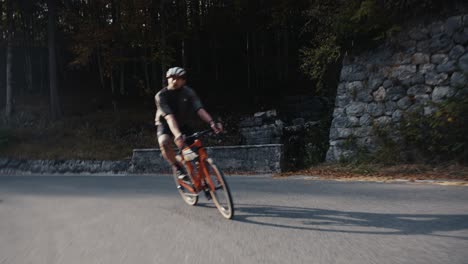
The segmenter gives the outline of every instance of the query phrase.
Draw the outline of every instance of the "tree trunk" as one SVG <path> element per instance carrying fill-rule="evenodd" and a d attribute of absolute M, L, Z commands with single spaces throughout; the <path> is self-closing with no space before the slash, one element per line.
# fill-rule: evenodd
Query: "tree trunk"
<path fill-rule="evenodd" d="M 258 70 L 257 51 L 257 39 L 256 35 L 258 35 L 254 32 L 251 37 L 251 48 L 252 52 L 251 59 L 252 60 L 251 65 L 252 65 L 251 70 L 251 76 L 253 76 L 252 80 L 253 89 L 257 91 L 258 91 L 258 85 L 259 81 L 258 74 L 257 68 Z"/>
<path fill-rule="evenodd" d="M 105 86 L 104 75 L 102 63 L 101 54 L 101 49 L 99 48 L 98 47 L 97 54 L 98 71 L 101 87 L 104 91 L 105 90 Z"/>
<path fill-rule="evenodd" d="M 8 43 L 6 61 L 6 103 L 5 116 L 8 122 L 11 118 L 11 117 L 13 110 L 13 92 L 12 85 L 13 87 L 12 80 L 12 70 L 13 54 L 11 41 L 9 39 Z"/>
<path fill-rule="evenodd" d="M 118 112 L 118 108 L 116 96 L 116 93 L 114 79 L 114 70 L 112 66 L 111 67 L 110 79 L 111 93 L 111 100 L 114 112 L 116 113 Z"/>
<path fill-rule="evenodd" d="M 279 82 L 284 80 L 284 73 L 282 65 L 283 65 L 283 53 L 282 44 L 283 44 L 281 36 L 282 36 L 281 31 L 278 31 L 276 34 L 277 52 L 277 74 Z"/>
<path fill-rule="evenodd" d="M 214 35 L 212 41 L 212 56 L 213 60 L 214 72 L 215 80 L 218 81 L 219 81 L 219 72 L 218 55 L 217 46 L 216 35 Z"/>
<path fill-rule="evenodd" d="M 266 41 L 265 32 L 262 32 L 260 35 L 261 39 L 260 50 L 260 62 L 259 66 L 260 72 L 260 89 L 261 91 L 265 91 L 265 71 L 268 67 L 268 65 L 266 61 L 264 60 L 266 59 L 265 54 L 265 45 Z"/>
<path fill-rule="evenodd" d="M 114 111 L 114 113 L 118 113 L 118 109 L 117 92 L 115 85 L 115 80 L 114 75 L 115 67 L 111 64 L 110 71 L 110 77 L 111 97 L 111 101 Z M 111 10 L 112 22 L 114 26 L 119 27 L 120 22 L 120 18 L 119 11 L 120 13 L 120 8 L 118 5 L 119 1 L 112 0 L 111 3 Z M 119 118 L 119 116 L 118 115 L 115 117 Z"/>
<path fill-rule="evenodd" d="M 155 84 L 157 84 L 159 80 L 158 73 L 158 66 L 157 62 L 153 61 L 152 60 L 151 67 L 151 72 L 153 80 L 154 88 L 154 92 L 156 93 L 163 87 L 157 87 L 159 86 Z"/>
<path fill-rule="evenodd" d="M 146 91 L 150 91 L 151 84 L 150 83 L 149 70 L 149 66 L 147 58 L 148 58 L 147 50 L 145 47 L 145 54 L 143 62 L 143 68 L 145 79 L 145 89 Z"/>
<path fill-rule="evenodd" d="M 125 63 L 121 61 L 119 69 L 120 75 L 119 86 L 120 84 L 120 95 L 124 95 L 125 93 Z M 123 53 L 121 51 L 121 57 Z"/>
<path fill-rule="evenodd" d="M 187 22 L 188 24 L 187 9 L 187 1 L 181 1 L 181 4 L 178 10 L 179 16 L 179 22 L 178 24 L 180 28 L 179 29 L 180 32 L 187 32 L 188 27 Z M 187 68 L 186 44 L 186 40 L 185 37 L 184 37 L 181 42 L 181 52 L 182 66 L 183 68 Z"/>
<path fill-rule="evenodd" d="M 289 56 L 289 37 L 288 30 L 286 29 L 283 30 L 284 44 L 284 68 L 286 80 L 288 80 L 289 76 L 289 65 L 290 61 Z"/>
<path fill-rule="evenodd" d="M 21 7 L 21 11 L 20 15 L 22 23 L 23 38 L 24 42 L 23 41 L 24 59 L 24 67 L 26 87 L 26 92 L 31 92 L 33 89 L 33 83 L 32 60 L 32 48 L 33 42 L 32 29 L 31 31 L 32 25 L 32 12 L 30 7 L 26 1 L 25 5 Z"/>
<path fill-rule="evenodd" d="M 56 0 L 48 0 L 47 3 L 49 11 L 48 24 L 48 39 L 49 61 L 49 71 L 50 93 L 50 107 L 52 120 L 56 120 L 61 118 L 61 112 L 58 91 L 57 65 L 56 54 Z"/>
<path fill-rule="evenodd" d="M 203 50 L 200 37 L 199 34 L 195 33 L 194 40 L 193 39 L 194 47 L 194 54 L 195 58 L 193 59 L 196 61 L 192 62 L 195 72 L 194 74 L 200 74 L 202 71 L 202 56 Z"/>
<path fill-rule="evenodd" d="M 251 89 L 251 73 L 250 56 L 250 45 L 249 38 L 249 34 L 247 31 L 246 36 L 246 54 L 247 72 L 247 85 L 249 92 Z"/>
<path fill-rule="evenodd" d="M 155 60 L 154 60 L 153 56 L 156 52 L 158 48 L 151 46 L 149 49 L 149 55 L 151 59 L 150 62 L 151 67 L 151 71 L 150 71 L 152 83 L 154 86 L 152 90 L 156 93 L 160 88 L 157 84 L 159 83 L 159 79 L 161 75 L 159 73 L 159 63 Z M 151 3 L 151 10 L 154 10 L 157 14 L 153 16 L 151 16 L 151 29 L 150 34 L 153 35 L 158 35 L 160 31 L 160 27 L 159 23 L 160 19 L 158 16 L 161 3 L 157 0 L 152 0 Z"/>
<path fill-rule="evenodd" d="M 181 47 L 181 55 L 183 68 L 186 68 L 187 66 L 187 61 L 185 49 L 185 40 L 182 40 Z"/>
<path fill-rule="evenodd" d="M 191 37 L 190 46 L 188 46 L 188 50 L 190 53 L 190 66 L 192 67 L 191 71 L 194 75 L 198 75 L 202 72 L 201 65 L 201 59 L 202 47 L 200 39 L 200 34 L 197 32 L 201 32 L 200 21 L 200 1 L 190 0 L 192 1 L 187 2 L 187 22 L 191 33 L 192 33 Z"/>
<path fill-rule="evenodd" d="M 6 95 L 5 116 L 8 123 L 10 121 L 13 110 L 13 90 L 12 85 L 13 87 L 12 80 L 13 82 L 12 75 L 13 51 L 12 45 L 13 29 L 13 17 L 12 0 L 7 0 L 7 20 L 8 26 L 7 39 L 8 45 L 7 43 L 6 66 Z"/>
<path fill-rule="evenodd" d="M 163 55 L 161 61 L 161 76 L 162 86 L 163 88 L 166 84 L 166 76 L 165 76 L 167 69 L 167 57 L 166 59 L 167 53 L 166 55 L 167 50 L 166 29 L 166 11 L 165 7 L 167 0 L 161 0 L 160 3 L 160 7 L 159 11 L 160 15 L 160 26 L 161 42 L 160 40 L 162 53 Z"/>
<path fill-rule="evenodd" d="M 40 49 L 39 53 L 40 71 L 40 87 L 39 87 L 41 95 L 46 90 L 45 87 L 45 79 L 46 72 L 45 70 L 46 66 L 43 49 Z"/>
<path fill-rule="evenodd" d="M 125 62 L 122 60 L 124 55 L 124 51 L 122 46 L 120 46 L 119 49 L 119 58 L 121 61 L 119 64 L 119 91 L 120 95 L 124 95 L 125 93 Z M 121 10 L 120 1 L 112 1 L 113 5 L 115 8 L 114 13 L 115 23 L 120 30 L 122 31 L 123 29 L 121 25 Z M 118 38 L 119 42 L 121 40 L 122 36 L 119 35 Z"/>
<path fill-rule="evenodd" d="M 33 77 L 32 64 L 31 53 L 31 49 L 30 47 L 26 47 L 25 50 L 25 64 L 26 82 L 26 90 L 30 92 L 34 90 L 33 83 Z"/>

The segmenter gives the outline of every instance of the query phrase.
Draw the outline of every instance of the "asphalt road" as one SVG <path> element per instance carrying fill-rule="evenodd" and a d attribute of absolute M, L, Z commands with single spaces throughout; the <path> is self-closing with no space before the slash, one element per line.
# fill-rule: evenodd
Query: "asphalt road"
<path fill-rule="evenodd" d="M 179 197 L 171 177 L 167 176 L 63 176 L 2 176 L 0 180 L 0 264 L 33 264 L 154 263 L 327 263 L 360 263 L 468 264 L 468 187 L 442 186 L 418 184 L 351 183 L 300 179 L 273 179 L 268 176 L 228 176 L 237 213 L 233 220 L 224 220 L 211 203 L 202 198 L 198 207 L 187 206 Z"/>

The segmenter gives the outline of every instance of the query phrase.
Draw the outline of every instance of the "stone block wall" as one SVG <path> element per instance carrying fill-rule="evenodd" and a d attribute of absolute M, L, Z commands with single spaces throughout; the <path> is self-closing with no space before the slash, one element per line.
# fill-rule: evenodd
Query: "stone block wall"
<path fill-rule="evenodd" d="M 117 174 L 124 175 L 129 175 L 145 173 L 150 174 L 170 173 L 170 167 L 163 158 L 159 149 L 135 149 L 131 160 L 113 161 L 77 160 L 28 160 L 0 159 L 0 176 L 5 175 L 13 175 L 17 174 L 22 175 L 34 174 L 57 175 L 85 175 L 106 174 L 113 175 Z M 283 161 L 283 145 L 279 144 L 270 144 L 266 145 L 233 146 L 211 147 L 206 147 L 208 153 L 214 160 L 217 165 L 226 173 L 276 173 L 282 171 Z"/>
<path fill-rule="evenodd" d="M 279 112 L 275 109 L 264 112 L 258 112 L 251 116 L 243 118 L 239 124 L 239 129 L 242 139 L 241 143 L 247 145 L 270 144 L 283 144 L 284 170 L 292 170 L 301 169 L 323 161 L 325 156 L 328 139 L 329 121 L 325 119 L 330 111 L 330 105 L 327 98 L 314 96 L 309 94 L 284 97 L 278 107 Z"/>
<path fill-rule="evenodd" d="M 347 56 L 344 61 L 337 90 L 337 94 L 330 132 L 330 146 L 326 156 L 327 161 L 336 161 L 342 158 L 352 158 L 356 151 L 347 147 L 347 143 L 350 138 L 354 138 L 358 145 L 372 152 L 379 148 L 379 142 L 376 138 L 375 129 L 393 124 L 398 124 L 406 112 L 417 111 L 427 115 L 435 110 L 433 103 L 440 103 L 451 97 L 466 97 L 468 93 L 468 15 L 451 17 L 445 20 L 423 25 L 414 26 L 404 30 L 397 36 L 376 49 L 357 56 Z"/>
<path fill-rule="evenodd" d="M 310 95 L 297 95 L 295 96 L 288 96 L 283 99 L 278 107 L 279 112 L 275 109 L 263 112 L 257 112 L 252 116 L 243 118 L 238 125 L 242 140 L 242 145 L 269 144 L 278 144 L 288 142 L 290 136 L 294 136 L 296 131 L 304 129 L 306 123 L 314 122 L 322 120 L 326 116 L 330 108 L 327 98 Z"/>
<path fill-rule="evenodd" d="M 113 161 L 109 160 L 100 161 L 96 160 L 27 160 L 5 159 L 0 159 L 0 174 L 5 174 L 9 175 L 13 174 L 47 174 L 51 175 L 76 174 L 125 174 L 132 170 L 130 160 Z"/>
<path fill-rule="evenodd" d="M 242 139 L 242 145 L 274 144 L 280 144 L 282 135 L 283 126 L 283 122 L 277 118 L 277 114 L 276 110 L 271 110 L 269 111 L 256 113 L 251 117 L 244 118 L 239 124 L 239 129 Z"/>
<path fill-rule="evenodd" d="M 242 173 L 246 172 L 253 173 L 273 173 L 282 171 L 283 155 L 283 146 L 280 144 L 269 144 L 267 145 L 233 146 L 211 147 L 206 148 L 209 155 L 213 159 L 220 169 L 227 173 Z M 132 173 L 153 173 L 170 172 L 170 167 L 162 157 L 159 149 L 135 149 L 133 153 L 132 162 Z"/>

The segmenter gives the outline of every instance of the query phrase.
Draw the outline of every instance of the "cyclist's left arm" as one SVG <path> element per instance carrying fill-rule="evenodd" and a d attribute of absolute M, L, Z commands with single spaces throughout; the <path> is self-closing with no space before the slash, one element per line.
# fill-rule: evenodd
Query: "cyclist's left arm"
<path fill-rule="evenodd" d="M 211 128 L 215 133 L 219 133 L 223 131 L 223 127 L 221 123 L 219 122 L 215 122 L 211 116 L 204 108 L 200 108 L 197 112 L 197 113 L 202 120 L 209 124 Z"/>
<path fill-rule="evenodd" d="M 195 92 L 190 88 L 186 87 L 190 97 L 192 104 L 193 108 L 200 118 L 204 121 L 209 124 L 212 130 L 217 134 L 223 131 L 223 127 L 221 123 L 219 122 L 215 122 L 210 114 L 205 110 L 201 101 Z"/>

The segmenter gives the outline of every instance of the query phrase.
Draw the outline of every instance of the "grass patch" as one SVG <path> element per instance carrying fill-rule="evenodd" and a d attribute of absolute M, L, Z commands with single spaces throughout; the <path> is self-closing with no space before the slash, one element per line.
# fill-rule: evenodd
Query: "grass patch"
<path fill-rule="evenodd" d="M 0 156 L 19 159 L 79 159 L 102 160 L 117 160 L 131 157 L 134 148 L 149 148 L 156 147 L 155 130 L 151 124 L 152 114 L 134 110 L 128 110 L 117 113 L 107 111 L 66 117 L 62 120 L 57 122 L 40 121 L 32 125 L 22 120 L 17 120 L 16 124 L 5 133 L 0 132 Z"/>
<path fill-rule="evenodd" d="M 64 116 L 61 120 L 54 122 L 48 119 L 48 108 L 42 103 L 34 104 L 28 101 L 22 105 L 18 105 L 12 120 L 8 125 L 0 123 L 0 157 L 18 159 L 50 159 L 119 160 L 132 158 L 133 149 L 146 148 L 158 148 L 156 137 L 156 129 L 154 125 L 154 106 L 128 106 L 117 111 L 102 109 L 86 110 L 75 105 L 67 105 Z M 238 118 L 231 118 L 223 120 L 227 133 L 217 138 L 205 138 L 205 146 L 218 145 L 237 145 L 240 140 L 237 129 Z M 207 130 L 208 126 L 200 121 L 199 128 Z"/>

